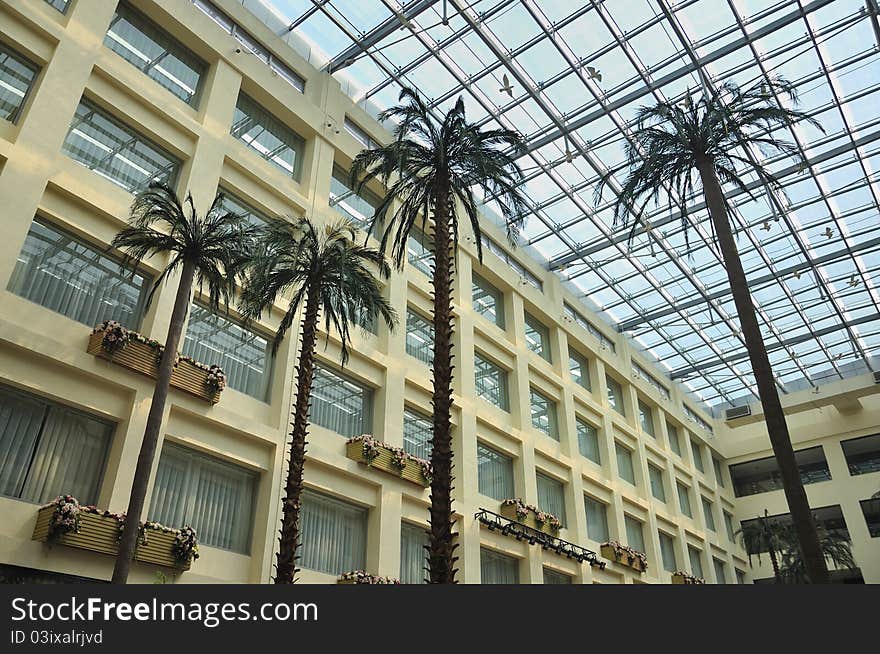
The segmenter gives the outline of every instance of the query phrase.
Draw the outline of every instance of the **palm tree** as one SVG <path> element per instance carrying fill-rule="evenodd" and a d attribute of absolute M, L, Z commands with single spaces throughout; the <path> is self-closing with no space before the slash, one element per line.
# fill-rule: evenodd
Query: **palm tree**
<path fill-rule="evenodd" d="M 510 241 L 514 243 L 523 219 L 525 201 L 519 190 L 524 176 L 514 160 L 523 154 L 523 140 L 517 132 L 505 129 L 483 130 L 466 120 L 464 103 L 461 97 L 440 123 L 435 120 L 415 90 L 404 88 L 399 95 L 400 104 L 380 114 L 380 120 L 395 119 L 394 138 L 387 146 L 362 151 L 355 159 L 351 169 L 351 183 L 359 194 L 371 180 L 377 179 L 388 189 L 371 222 L 370 233 L 382 234 L 380 248 L 384 253 L 390 241 L 392 259 L 399 268 L 404 265 L 408 238 L 416 222 L 421 221 L 423 233 L 429 222 L 433 230 L 434 263 L 433 290 L 433 429 L 431 459 L 434 474 L 431 482 L 428 557 L 430 583 L 455 583 L 452 501 L 453 461 L 451 426 L 452 386 L 452 345 L 453 323 L 451 297 L 455 255 L 458 247 L 460 211 L 469 220 L 478 255 L 482 262 L 481 232 L 475 191 L 480 189 L 497 203 L 505 220 Z"/>
<path fill-rule="evenodd" d="M 290 444 L 291 450 L 286 482 L 275 583 L 293 583 L 297 572 L 296 555 L 300 540 L 299 525 L 303 474 L 314 367 L 314 357 L 320 314 L 324 316 L 324 327 L 327 334 L 332 326 L 340 336 L 342 365 L 347 363 L 351 324 L 361 319 L 371 321 L 380 315 L 391 330 L 396 322 L 396 313 L 383 296 L 381 287 L 370 268 L 376 268 L 383 279 L 390 277 L 390 269 L 383 254 L 376 249 L 357 244 L 355 225 L 346 219 L 322 228 L 303 216 L 291 222 L 273 220 L 264 230 L 242 293 L 242 311 L 249 320 L 271 311 L 276 301 L 287 291 L 293 292 L 290 304 L 277 329 L 272 350 L 273 356 L 302 305 L 306 309 L 301 324 L 301 341 L 297 375 L 297 388 Z"/>
<path fill-rule="evenodd" d="M 780 535 L 782 547 L 782 557 L 779 568 L 780 576 L 785 583 L 808 583 L 809 580 L 804 559 L 801 554 L 796 532 L 791 525 L 786 525 Z M 836 569 L 854 570 L 857 566 L 851 550 L 852 541 L 848 533 L 835 530 L 829 530 L 817 520 L 817 530 L 823 554 L 825 558 L 833 563 Z"/>
<path fill-rule="evenodd" d="M 182 203 L 172 188 L 163 182 L 155 181 L 136 195 L 130 213 L 129 226 L 120 231 L 113 239 L 111 246 L 121 249 L 125 255 L 124 265 L 134 271 L 145 258 L 153 256 L 168 256 L 170 260 L 153 284 L 147 298 L 148 306 L 157 288 L 175 271 L 181 271 L 177 291 L 135 472 L 126 517 L 112 579 L 113 583 L 126 584 L 137 541 L 140 521 L 168 394 L 170 381 L 186 316 L 190 303 L 193 284 L 197 282 L 200 289 L 207 285 L 209 309 L 219 310 L 221 300 L 227 309 L 237 276 L 248 263 L 254 232 L 238 215 L 221 210 L 222 195 L 218 195 L 204 217 L 198 215 L 190 193 Z"/>
<path fill-rule="evenodd" d="M 774 136 L 774 130 L 786 128 L 801 120 L 822 129 L 817 122 L 801 112 L 780 106 L 776 99 L 783 96 L 794 106 L 797 102 L 795 87 L 783 79 L 775 78 L 744 90 L 730 82 L 722 84 L 717 93 L 704 93 L 695 103 L 688 98 L 681 104 L 663 101 L 638 110 L 631 142 L 624 147 L 628 174 L 615 202 L 615 220 L 626 224 L 631 215 L 636 217 L 629 236 L 631 240 L 639 224 L 650 230 L 642 212 L 649 203 L 662 201 L 664 195 L 671 205 L 675 202 L 672 193 L 677 195 L 686 237 L 688 228 L 687 198 L 694 193 L 695 177 L 699 180 L 728 278 L 757 387 L 772 447 L 780 469 L 785 494 L 805 560 L 809 578 L 813 583 L 828 583 L 828 572 L 799 472 L 772 371 L 728 217 L 730 207 L 722 189 L 723 182 L 753 196 L 743 177 L 751 172 L 768 191 L 781 191 L 780 181 L 763 162 L 773 152 L 799 159 L 799 152 L 793 144 Z M 612 176 L 609 172 L 596 189 L 596 204 Z M 760 149 L 761 156 L 752 156 L 751 150 Z"/>
<path fill-rule="evenodd" d="M 770 519 L 766 508 L 763 516 L 758 516 L 756 520 L 745 524 L 734 534 L 739 538 L 749 557 L 750 566 L 752 554 L 756 555 L 759 562 L 761 561 L 761 552 L 768 552 L 774 574 L 775 583 L 780 584 L 782 580 L 779 563 L 778 556 L 785 546 L 779 521 Z"/>

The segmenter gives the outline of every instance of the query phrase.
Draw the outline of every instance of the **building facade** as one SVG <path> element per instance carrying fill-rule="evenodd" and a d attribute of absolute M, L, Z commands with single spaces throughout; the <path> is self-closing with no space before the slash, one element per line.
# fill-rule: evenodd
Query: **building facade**
<path fill-rule="evenodd" d="M 152 391 L 152 380 L 86 352 L 93 326 L 111 318 L 153 339 L 164 340 L 177 285 L 171 278 L 147 305 L 146 293 L 165 261 L 148 261 L 134 276 L 126 275 L 108 244 L 125 222 L 135 189 L 154 176 L 166 179 L 204 211 L 221 191 L 227 206 L 257 221 L 302 214 L 331 221 L 341 214 L 362 222 L 374 196 L 351 197 L 345 173 L 357 151 L 388 136 L 379 123 L 344 94 L 336 80 L 313 66 L 236 0 L 144 0 L 136 3 L 87 0 L 3 0 L 0 4 L 0 192 L 5 239 L 0 244 L 0 373 L 0 560 L 7 575 L 61 575 L 108 580 L 113 567 L 109 556 L 32 541 L 36 510 L 61 492 L 117 512 L 125 510 Z M 762 576 L 733 536 L 766 498 L 770 512 L 780 512 L 778 492 L 737 496 L 727 467 L 766 455 L 759 422 L 741 426 L 717 421 L 526 254 L 506 247 L 504 234 L 486 220 L 483 263 L 478 261 L 472 238 L 463 240 L 456 262 L 454 430 L 459 579 L 467 583 L 668 583 L 674 570 L 685 570 L 714 583 L 738 583 Z M 429 491 L 346 457 L 346 439 L 364 433 L 423 457 L 430 434 L 430 250 L 414 237 L 406 266 L 387 281 L 385 293 L 400 315 L 399 329 L 369 328 L 355 334 L 349 365 L 340 369 L 338 342 L 331 333 L 319 346 L 306 472 L 301 565 L 303 582 L 334 583 L 339 574 L 356 569 L 418 582 Z M 192 523 L 200 534 L 201 558 L 176 582 L 269 582 L 273 571 L 298 333 L 295 325 L 274 358 L 268 345 L 284 306 L 247 330 L 232 317 L 211 315 L 195 289 L 182 353 L 223 367 L 230 381 L 217 405 L 172 389 L 146 507 L 148 518 L 176 527 Z M 562 519 L 561 539 L 598 552 L 603 541 L 617 540 L 647 553 L 647 573 L 609 562 L 603 570 L 486 528 L 473 516 L 483 508 L 496 513 L 506 498 L 519 498 Z M 825 446 L 833 480 L 828 497 L 809 496 L 823 506 L 839 504 L 851 532 L 865 581 L 880 581 L 876 539 L 852 522 L 877 473 L 845 481 L 841 457 Z M 797 432 L 798 445 L 864 435 L 878 422 L 876 410 L 849 414 L 852 425 L 842 435 L 836 417 Z M 132 581 L 152 581 L 158 567 L 135 563 Z M 845 499 L 837 499 L 837 484 L 848 481 Z"/>

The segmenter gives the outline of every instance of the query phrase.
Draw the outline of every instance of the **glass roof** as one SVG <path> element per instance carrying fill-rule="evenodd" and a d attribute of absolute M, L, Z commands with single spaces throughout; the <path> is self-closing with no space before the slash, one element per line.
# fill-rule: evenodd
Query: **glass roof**
<path fill-rule="evenodd" d="M 880 61 L 875 0 L 627 0 L 615 1 L 453 0 L 241 0 L 262 19 L 307 44 L 309 60 L 330 70 L 353 99 L 372 113 L 395 104 L 402 83 L 420 89 L 439 115 L 463 94 L 471 121 L 517 129 L 528 139 L 528 154 L 521 159 L 533 212 L 522 234 L 528 249 L 657 361 L 661 368 L 709 406 L 755 400 L 756 389 L 719 252 L 714 246 L 702 196 L 689 198 L 689 247 L 678 215 L 661 206 L 649 213 L 650 230 L 640 230 L 630 246 L 625 227 L 612 224 L 611 197 L 596 206 L 593 195 L 600 175 L 612 168 L 622 180 L 623 144 L 630 136 L 634 110 L 662 98 L 673 100 L 729 79 L 745 85 L 779 73 L 797 85 L 802 108 L 821 122 L 826 133 L 798 124 L 787 135 L 807 157 L 806 167 L 780 157 L 768 159 L 771 170 L 784 181 L 784 193 L 769 193 L 750 175 L 755 199 L 729 188 L 738 245 L 781 391 L 787 392 L 875 369 L 871 356 L 880 348 L 880 232 L 880 182 L 877 171 L 880 166 Z"/>

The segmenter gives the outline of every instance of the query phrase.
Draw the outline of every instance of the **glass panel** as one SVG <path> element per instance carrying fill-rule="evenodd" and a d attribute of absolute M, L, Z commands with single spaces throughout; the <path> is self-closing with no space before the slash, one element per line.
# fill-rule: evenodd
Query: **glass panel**
<path fill-rule="evenodd" d="M 381 205 L 381 199 L 373 193 L 367 189 L 363 190 L 361 195 L 355 194 L 349 183 L 349 175 L 340 165 L 334 165 L 331 181 L 330 198 L 330 205 L 339 213 L 355 223 L 359 229 L 366 231 L 372 220 L 376 209 Z"/>
<path fill-rule="evenodd" d="M 654 427 L 653 415 L 651 407 L 639 399 L 638 404 L 640 423 L 643 431 L 651 436 L 656 438 Z"/>
<path fill-rule="evenodd" d="M 0 42 L 0 118 L 14 123 L 18 119 L 22 107 L 39 70 L 36 66 L 10 49 L 4 44 Z"/>
<path fill-rule="evenodd" d="M 179 160 L 105 112 L 83 97 L 76 110 L 74 118 L 62 148 L 63 152 L 79 163 L 112 182 L 131 192 L 146 186 L 150 181 L 159 180 L 174 186 L 180 166 Z"/>
<path fill-rule="evenodd" d="M 872 538 L 880 537 L 880 498 L 870 498 L 872 499 L 861 500 L 860 505 L 868 528 L 869 534 Z"/>
<path fill-rule="evenodd" d="M 618 473 L 621 478 L 634 485 L 636 484 L 633 460 L 632 451 L 618 442 L 615 442 L 616 455 L 617 461 Z"/>
<path fill-rule="evenodd" d="M 556 403 L 534 389 L 531 389 L 531 413 L 532 423 L 534 427 L 548 436 L 558 441 L 559 439 Z"/>
<path fill-rule="evenodd" d="M 623 416 L 626 416 L 625 405 L 623 399 L 623 391 L 619 382 L 610 377 L 606 377 L 606 381 L 609 406 Z"/>
<path fill-rule="evenodd" d="M 665 489 L 663 479 L 663 473 L 661 469 L 649 463 L 648 467 L 652 494 L 657 499 L 663 502 L 666 502 Z"/>
<path fill-rule="evenodd" d="M 546 568 L 543 568 L 543 583 L 546 585 L 563 585 L 572 584 L 572 579 L 569 575 Z"/>
<path fill-rule="evenodd" d="M 589 391 L 592 391 L 590 379 L 588 360 L 577 352 L 569 349 L 569 368 L 572 379 L 575 383 Z"/>
<path fill-rule="evenodd" d="M 696 577 L 703 578 L 703 572 L 701 556 L 701 552 L 692 546 L 688 545 L 688 551 L 691 568 L 691 573 Z"/>
<path fill-rule="evenodd" d="M 690 501 L 689 490 L 686 486 L 679 482 L 677 482 L 677 488 L 681 513 L 682 512 L 685 516 L 692 518 L 693 516 Z"/>
<path fill-rule="evenodd" d="M 430 321 L 411 309 L 407 309 L 407 313 L 406 350 L 408 354 L 429 365 L 432 365 L 433 357 L 434 337 L 433 326 Z"/>
<path fill-rule="evenodd" d="M 601 543 L 609 541 L 609 532 L 607 518 L 607 505 L 589 497 L 585 496 L 584 500 L 587 523 L 587 535 L 592 540 Z"/>
<path fill-rule="evenodd" d="M 725 483 L 722 469 L 722 465 L 718 459 L 712 456 L 713 465 L 716 481 L 720 487 L 725 487 Z"/>
<path fill-rule="evenodd" d="M 646 552 L 642 522 L 627 515 L 624 516 L 627 539 L 627 545 L 641 552 Z"/>
<path fill-rule="evenodd" d="M 196 451 L 167 442 L 163 447 L 158 467 L 149 511 L 150 519 L 170 527 L 178 528 L 188 525 L 195 529 L 200 543 L 245 554 L 249 554 L 257 474 L 242 467 Z"/>
<path fill-rule="evenodd" d="M 205 62 L 143 15 L 125 3 L 119 3 L 104 41 L 105 45 L 183 101 L 195 106 L 202 76 L 207 68 Z"/>
<path fill-rule="evenodd" d="M 220 212 L 232 213 L 242 217 L 249 224 L 259 228 L 265 227 L 271 220 L 268 216 L 253 207 L 232 193 L 220 187 L 217 194 L 222 194 L 222 199 L 218 206 Z"/>
<path fill-rule="evenodd" d="M 301 558 L 300 563 L 303 568 L 336 575 L 364 569 L 366 564 L 367 529 L 368 509 L 304 488 L 303 493 L 301 523 L 302 545 L 300 551 Z"/>
<path fill-rule="evenodd" d="M 408 408 L 404 409 L 403 426 L 404 450 L 408 453 L 426 460 L 430 460 L 431 450 L 431 441 L 433 430 L 432 420 Z"/>
<path fill-rule="evenodd" d="M 659 532 L 659 541 L 663 567 L 663 569 L 669 572 L 674 572 L 678 570 L 676 562 L 674 543 L 674 539 L 663 532 Z"/>
<path fill-rule="evenodd" d="M 851 475 L 857 475 L 880 471 L 880 434 L 873 435 L 842 441 L 841 444 L 848 466 Z"/>
<path fill-rule="evenodd" d="M 670 449 L 681 458 L 682 454 L 680 439 L 678 428 L 667 423 L 667 431 Z"/>
<path fill-rule="evenodd" d="M 538 506 L 541 510 L 552 514 L 559 518 L 564 525 L 566 521 L 564 489 L 564 484 L 559 481 L 541 473 L 536 473 L 538 500 Z"/>
<path fill-rule="evenodd" d="M 301 161 L 304 144 L 304 139 L 244 93 L 240 93 L 238 99 L 231 129 L 231 134 L 254 150 L 264 159 L 268 161 L 299 182 L 301 171 Z"/>
<path fill-rule="evenodd" d="M 582 455 L 596 463 L 601 465 L 601 458 L 598 437 L 598 430 L 591 425 L 579 419 L 576 419 L 576 426 L 579 450 Z"/>
<path fill-rule="evenodd" d="M 206 365 L 219 365 L 225 373 L 228 385 L 232 388 L 261 400 L 267 399 L 270 376 L 270 353 L 267 339 L 221 316 L 215 314 L 207 308 L 197 304 L 192 304 L 182 350 L 184 354 Z"/>
<path fill-rule="evenodd" d="M 509 411 L 507 372 L 498 366 L 483 358 L 479 354 L 475 354 L 475 384 L 477 395 L 504 410 Z"/>
<path fill-rule="evenodd" d="M 705 471 L 700 444 L 692 440 L 691 442 L 693 457 L 694 465 L 696 469 L 702 473 L 706 472 Z"/>
<path fill-rule="evenodd" d="M 413 228 L 410 233 L 407 240 L 407 255 L 409 264 L 427 276 L 432 277 L 433 273 L 434 261 L 433 252 L 428 238 Z"/>
<path fill-rule="evenodd" d="M 478 442 L 477 449 L 478 477 L 479 493 L 500 500 L 515 498 L 513 472 L 513 462 L 512 458 Z"/>
<path fill-rule="evenodd" d="M 548 328 L 531 315 L 527 313 L 525 315 L 525 335 L 527 348 L 536 353 L 547 361 L 551 361 L 551 355 L 549 345 L 549 332 Z"/>
<path fill-rule="evenodd" d="M 713 510 L 712 503 L 703 496 L 702 501 L 703 510 L 706 526 L 710 531 L 715 531 L 716 529 L 714 518 L 714 514 Z"/>
<path fill-rule="evenodd" d="M 48 4 L 55 9 L 62 13 L 65 13 L 69 5 L 70 0 L 43 0 Z"/>
<path fill-rule="evenodd" d="M 481 548 L 480 552 L 481 574 L 481 584 L 519 584 L 519 561 L 515 558 L 498 553 L 487 549 Z"/>
<path fill-rule="evenodd" d="M 401 526 L 401 549 L 400 580 L 402 584 L 424 584 L 426 577 L 427 557 L 425 547 L 428 541 L 428 537 L 425 528 L 404 522 Z"/>
<path fill-rule="evenodd" d="M 773 456 L 733 465 L 729 467 L 735 495 L 741 497 L 782 489 L 782 480 L 778 465 Z M 794 452 L 800 473 L 802 483 L 808 484 L 816 483 L 832 479 L 821 445 Z"/>
<path fill-rule="evenodd" d="M 723 511 L 723 515 L 727 534 L 730 541 L 733 542 L 735 541 L 735 531 L 733 521 L 733 517 L 728 511 Z"/>
<path fill-rule="evenodd" d="M 486 318 L 492 323 L 503 329 L 505 328 L 504 309 L 504 297 L 502 292 L 480 276 L 475 273 L 472 276 L 473 285 L 472 294 L 472 304 L 475 311 Z"/>
<path fill-rule="evenodd" d="M 726 579 L 725 564 L 718 559 L 713 557 L 713 562 L 715 571 L 716 581 L 717 584 L 725 584 L 727 583 Z"/>
<path fill-rule="evenodd" d="M 39 220 L 34 220 L 17 259 L 8 286 L 9 291 L 88 326 L 93 326 L 105 320 L 114 320 L 135 330 L 140 324 L 148 278 L 138 273 L 132 274 L 118 263 L 95 248 Z"/>
<path fill-rule="evenodd" d="M 315 366 L 310 417 L 313 423 L 334 431 L 344 436 L 349 437 L 372 433 L 372 411 L 373 391 L 342 375 L 322 366 Z"/>

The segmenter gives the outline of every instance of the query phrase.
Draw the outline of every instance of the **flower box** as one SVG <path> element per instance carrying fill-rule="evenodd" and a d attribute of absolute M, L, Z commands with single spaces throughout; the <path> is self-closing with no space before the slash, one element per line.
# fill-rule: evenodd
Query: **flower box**
<path fill-rule="evenodd" d="M 703 578 L 699 578 L 682 571 L 673 572 L 672 579 L 672 584 L 679 585 L 698 585 L 705 584 L 705 580 Z"/>
<path fill-rule="evenodd" d="M 82 549 L 113 556 L 118 554 L 118 542 L 121 535 L 122 523 L 119 517 L 92 507 L 81 507 L 79 513 L 79 525 L 77 530 L 61 534 L 54 538 L 50 538 L 50 523 L 56 508 L 54 503 L 41 507 L 38 511 L 32 540 Z M 185 563 L 179 562 L 173 553 L 178 530 L 166 528 L 154 523 L 146 523 L 136 549 L 134 558 L 139 562 L 185 570 L 189 570 L 193 559 L 198 557 L 197 553 Z"/>
<path fill-rule="evenodd" d="M 561 527 L 561 521 L 555 516 L 545 512 L 541 512 L 538 508 L 524 503 L 518 498 L 503 500 L 500 510 L 500 515 L 507 518 L 523 524 L 528 527 L 551 535 L 556 535 Z"/>
<path fill-rule="evenodd" d="M 127 338 L 125 345 L 110 352 L 104 345 L 105 330 L 107 323 L 95 328 L 91 334 L 87 348 L 88 353 L 155 379 L 158 374 L 158 362 L 162 344 L 126 329 Z M 219 400 L 222 388 L 213 388 L 208 385 L 209 367 L 185 357 L 180 357 L 171 375 L 170 385 L 215 405 Z"/>
<path fill-rule="evenodd" d="M 641 573 L 647 571 L 647 561 L 644 553 L 638 551 L 625 545 L 613 542 L 601 544 L 600 551 L 602 556 L 617 563 L 631 568 Z"/>
<path fill-rule="evenodd" d="M 423 487 L 428 487 L 431 481 L 430 472 L 430 463 L 424 460 L 404 452 L 402 449 L 387 445 L 367 435 L 349 438 L 346 447 L 346 456 L 353 460 L 388 473 Z"/>
<path fill-rule="evenodd" d="M 398 579 L 369 574 L 361 570 L 344 573 L 337 579 L 337 584 L 342 585 L 368 584 L 369 585 L 398 585 L 401 583 Z"/>

